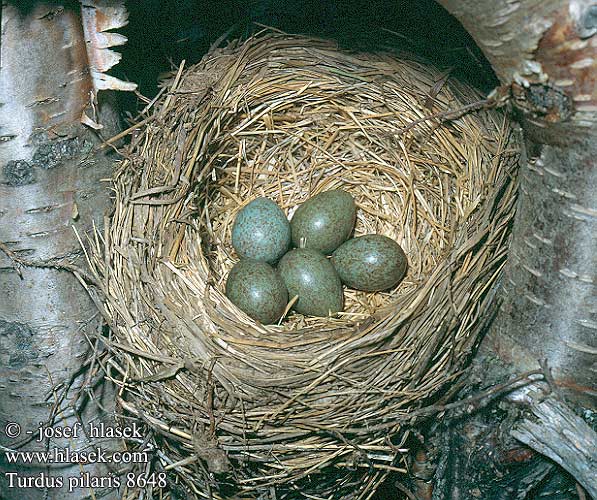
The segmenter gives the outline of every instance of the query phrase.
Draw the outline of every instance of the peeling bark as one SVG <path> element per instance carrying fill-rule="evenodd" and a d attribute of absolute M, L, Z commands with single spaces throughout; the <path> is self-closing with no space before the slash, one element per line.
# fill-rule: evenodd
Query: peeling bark
<path fill-rule="evenodd" d="M 538 45 L 535 55 L 536 60 L 540 63 L 551 84 L 569 96 L 573 105 L 573 115 L 570 121 L 571 128 L 587 129 L 591 134 L 596 134 L 597 120 L 597 40 L 596 36 L 597 6 L 592 1 L 582 0 L 571 0 L 551 16 L 552 24 L 543 35 Z"/>
<path fill-rule="evenodd" d="M 527 153 L 521 164 L 519 200 L 509 255 L 501 288 L 502 306 L 484 343 L 485 349 L 493 348 L 503 362 L 520 371 L 536 367 L 539 360 L 546 360 L 554 373 L 554 384 L 563 389 L 571 402 L 595 408 L 597 395 L 597 197 L 597 6 L 588 0 L 503 0 L 478 2 L 471 0 L 437 0 L 460 20 L 490 61 L 503 86 L 510 89 L 513 105 L 519 116 L 525 135 Z M 529 459 L 521 471 L 501 468 L 494 459 L 491 472 L 483 478 L 483 462 L 453 463 L 438 478 L 439 493 L 433 498 L 476 498 L 481 492 L 458 487 L 458 474 L 479 471 L 478 483 L 487 485 L 480 498 L 534 498 L 539 484 L 546 482 L 554 466 L 542 459 L 538 461 Z M 577 475 L 594 496 L 594 458 L 575 453 L 563 456 L 568 470 Z M 531 442 L 530 434 L 553 440 L 557 433 L 544 411 L 532 426 L 525 420 L 517 437 Z M 456 435 L 451 452 L 457 461 L 460 454 L 468 454 L 472 460 L 484 440 L 466 433 Z M 507 436 L 488 421 L 480 426 L 496 445 L 510 447 Z M 579 428 L 560 418 L 563 433 L 577 433 Z M 575 493 L 554 490 L 548 498 L 575 498 Z M 547 447 L 533 446 L 541 453 L 557 458 Z M 568 434 L 570 440 L 580 443 L 584 436 Z M 479 414 L 466 424 L 475 426 L 483 416 Z M 595 446 L 595 431 L 585 433 Z M 491 488 L 491 473 L 498 478 Z M 469 475 L 468 484 L 476 479 Z"/>
<path fill-rule="evenodd" d="M 597 374 L 597 250 L 597 50 L 595 14 L 592 3 L 582 0 L 501 0 L 497 2 L 474 2 L 470 0 L 440 0 L 442 4 L 463 23 L 489 59 L 503 84 L 512 87 L 514 103 L 520 114 L 527 141 L 528 158 L 521 167 L 519 203 L 514 229 L 512 245 L 503 283 L 503 306 L 494 324 L 495 343 L 500 344 L 500 337 L 509 336 L 538 359 L 546 358 L 561 383 L 586 395 L 597 396 L 594 385 Z M 504 351 L 506 357 L 516 354 Z"/>
<path fill-rule="evenodd" d="M 109 205 L 108 186 L 101 180 L 109 177 L 111 160 L 95 155 L 91 151 L 97 140 L 80 126 L 80 117 L 89 102 L 90 81 L 81 22 L 76 10 L 65 9 L 61 5 L 38 3 L 25 12 L 12 5 L 3 5 L 0 87 L 0 120 L 2 127 L 0 149 L 0 326 L 0 445 L 12 450 L 24 442 L 23 450 L 50 450 L 56 447 L 81 450 L 90 445 L 113 449 L 118 443 L 92 442 L 82 433 L 75 439 L 47 439 L 27 441 L 27 431 L 34 432 L 55 414 L 52 426 L 72 426 L 81 419 L 110 422 L 109 415 L 102 414 L 97 405 L 102 403 L 107 386 L 96 392 L 83 367 L 91 351 L 87 338 L 97 335 L 100 324 L 96 309 L 76 278 L 70 273 L 46 266 L 82 265 L 82 252 L 73 229 L 85 236 L 93 222 L 99 226 Z M 50 478 L 77 476 L 86 472 L 95 477 L 106 476 L 110 470 L 102 463 L 8 464 L 3 450 L 0 454 L 0 496 L 19 499 L 118 498 L 117 492 L 85 488 L 54 488 Z M 46 488 L 10 488 L 7 472 L 18 472 L 19 477 L 47 477 Z M 23 431 L 18 438 L 7 437 L 5 430 L 7 422 L 18 423 Z M 42 263 L 45 267 L 20 266 L 10 256 Z"/>
<path fill-rule="evenodd" d="M 0 91 L 0 161 L 4 163 L 10 160 L 31 160 L 35 150 L 29 143 L 35 128 L 41 128 L 54 137 L 65 134 L 64 127 L 69 128 L 71 123 L 77 123 L 89 101 L 89 92 L 92 87 L 87 68 L 87 58 L 80 19 L 74 10 L 65 10 L 61 5 L 40 2 L 29 11 L 12 4 L 2 5 L 2 17 Z"/>
<path fill-rule="evenodd" d="M 424 451 L 419 450 L 411 466 L 411 491 L 416 492 L 418 500 L 531 500 L 542 498 L 553 500 L 578 500 L 579 481 L 591 492 L 597 485 L 594 481 L 596 432 L 570 409 L 551 394 L 546 396 L 550 386 L 544 382 L 533 382 L 491 402 L 486 401 L 482 408 L 463 415 L 450 411 L 423 428 L 418 442 Z M 467 386 L 459 392 L 458 399 L 463 399 L 487 390 L 497 381 L 512 380 L 517 371 L 517 365 L 506 365 L 489 350 L 482 350 L 475 360 L 467 377 Z M 596 413 L 586 409 L 583 416 L 596 428 Z M 422 468 L 417 462 L 420 456 L 425 456 L 423 475 L 419 472 Z"/>
<path fill-rule="evenodd" d="M 585 489 L 590 496 L 597 499 L 597 479 L 595 478 L 597 469 L 597 448 L 595 440 L 595 434 L 589 426 L 565 405 L 554 397 L 550 397 L 532 407 L 532 415 L 528 416 L 517 423 L 511 434 L 517 439 L 525 443 L 538 452 L 550 458 L 569 472 Z"/>
<path fill-rule="evenodd" d="M 495 0 L 491 1 L 461 0 L 436 0 L 441 4 L 454 16 L 458 19 L 474 39 L 492 65 L 499 79 L 506 84 L 515 81 L 520 77 L 539 77 L 542 69 L 533 58 L 541 37 L 552 24 L 553 13 L 559 10 L 566 2 L 559 0 Z"/>

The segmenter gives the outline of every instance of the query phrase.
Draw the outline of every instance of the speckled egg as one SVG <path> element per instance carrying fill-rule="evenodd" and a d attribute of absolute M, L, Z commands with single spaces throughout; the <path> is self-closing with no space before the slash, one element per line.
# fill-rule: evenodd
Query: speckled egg
<path fill-rule="evenodd" d="M 226 283 L 226 296 L 240 309 L 253 318 L 264 324 L 269 324 L 277 322 L 283 314 L 288 301 L 288 293 L 283 281 L 280 276 L 273 267 L 266 263 L 250 259 L 239 261 L 231 270 Z"/>
<path fill-rule="evenodd" d="M 242 258 L 247 258 L 275 264 L 290 247 L 291 237 L 290 225 L 283 211 L 271 199 L 260 197 L 247 204 L 238 214 L 232 228 L 232 244 L 238 255 Z"/>
<path fill-rule="evenodd" d="M 288 290 L 289 299 L 298 296 L 298 300 L 293 306 L 296 311 L 302 314 L 325 317 L 329 314 L 334 314 L 342 310 L 343 304 L 343 293 L 341 281 L 336 271 L 328 259 L 318 251 L 311 249 L 293 249 L 283 257 L 278 265 L 278 270 Z"/>
<path fill-rule="evenodd" d="M 356 218 L 356 206 L 353 198 L 348 192 L 341 190 L 332 190 L 315 195 L 298 207 L 291 221 L 292 241 L 295 246 L 314 249 L 326 254 L 330 254 L 348 238 L 353 230 Z M 300 244 L 303 238 L 304 245 Z"/>
<path fill-rule="evenodd" d="M 407 268 L 407 258 L 404 252 L 397 242 L 383 235 L 370 234 L 350 239 L 343 244 L 332 254 L 331 261 L 343 283 L 352 288 L 367 291 L 377 291 L 386 290 L 395 286 L 404 278 Z"/>

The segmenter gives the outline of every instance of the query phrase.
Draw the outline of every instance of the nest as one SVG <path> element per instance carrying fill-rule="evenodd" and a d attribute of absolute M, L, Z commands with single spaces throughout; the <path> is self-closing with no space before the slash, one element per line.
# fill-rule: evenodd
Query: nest
<path fill-rule="evenodd" d="M 195 497 L 304 497 L 368 498 L 390 471 L 404 471 L 405 424 L 414 411 L 443 396 L 447 385 L 462 373 L 492 312 L 492 292 L 505 262 L 516 193 L 515 172 L 518 148 L 506 116 L 495 110 L 479 109 L 480 96 L 473 89 L 412 56 L 345 52 L 326 41 L 269 33 L 210 53 L 198 64 L 172 78 L 132 141 L 129 153 L 114 176 L 115 210 L 103 234 L 98 234 L 89 257 L 103 294 L 103 311 L 111 327 L 112 377 L 122 388 L 120 405 L 150 427 L 161 465 Z M 345 291 L 345 311 L 335 318 L 306 317 L 292 312 L 278 325 L 262 326 L 240 311 L 223 295 L 227 272 L 238 259 L 231 246 L 231 226 L 237 212 L 256 196 L 268 196 L 289 215 L 309 196 L 336 187 L 353 194 L 359 211 L 355 234 L 379 233 L 399 241 L 410 261 L 407 277 L 396 289 L 382 293 Z"/>

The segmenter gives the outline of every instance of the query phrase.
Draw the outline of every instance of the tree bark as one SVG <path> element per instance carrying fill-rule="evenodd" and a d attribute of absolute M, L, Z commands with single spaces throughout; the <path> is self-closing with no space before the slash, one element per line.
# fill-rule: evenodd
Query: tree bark
<path fill-rule="evenodd" d="M 526 155 L 521 163 L 519 198 L 508 261 L 499 293 L 502 305 L 484 342 L 483 350 L 492 349 L 514 372 L 537 368 L 544 359 L 555 374 L 552 384 L 565 392 L 569 402 L 595 409 L 597 401 L 597 237 L 597 39 L 597 10 L 593 2 L 582 0 L 438 0 L 470 33 L 491 63 L 522 124 L 526 143 Z M 506 416 L 491 423 L 493 410 L 483 412 L 460 424 L 472 432 L 446 431 L 455 441 L 444 456 L 444 471 L 436 476 L 435 498 L 474 499 L 480 492 L 470 485 L 483 485 L 482 498 L 534 498 L 539 484 L 551 483 L 552 471 L 554 465 L 525 448 L 519 453 L 510 452 L 516 448 L 507 432 L 500 431 L 500 421 L 513 425 L 512 410 L 507 408 Z M 593 458 L 574 446 L 566 448 L 569 453 L 559 457 L 546 447 L 530 445 L 565 465 L 594 496 L 595 483 Z M 517 437 L 531 444 L 530 433 L 554 439 L 554 424 L 546 418 L 539 418 L 531 424 L 523 418 Z M 575 442 L 597 442 L 597 433 L 585 426 L 583 433 L 568 437 Z M 525 467 L 504 469 L 500 450 Z M 571 498 L 572 494 L 556 486 L 549 498 Z M 580 424 L 561 430 L 565 433 L 579 432 Z M 464 464 L 457 461 L 462 454 L 472 458 Z M 488 443 L 478 462 L 475 458 L 483 447 Z M 540 406 L 531 410 L 544 416 Z M 586 467 L 592 467 L 592 474 L 586 475 Z"/>
<path fill-rule="evenodd" d="M 597 216 L 597 170 L 593 167 L 597 153 L 597 140 L 586 137 L 565 148 L 558 145 L 545 145 L 521 167 L 521 191 L 516 224 L 503 286 L 505 301 L 495 325 L 494 337 L 510 336 L 532 351 L 537 359 L 547 359 L 554 369 L 558 384 L 588 396 L 597 397 L 597 365 L 595 340 L 597 331 L 596 289 L 597 277 Z"/>
<path fill-rule="evenodd" d="M 468 0 L 440 0 L 441 4 L 461 21 L 491 62 L 501 82 L 511 90 L 527 139 L 528 158 L 521 167 L 519 202 L 510 254 L 503 283 L 503 306 L 494 324 L 493 340 L 505 357 L 514 357 L 521 345 L 536 359 L 548 359 L 559 383 L 577 391 L 584 397 L 597 395 L 594 386 L 597 370 L 597 310 L 595 306 L 597 295 L 597 134 L 597 45 L 594 38 L 597 16 L 590 2 L 578 0 L 502 0 L 487 2 Z M 510 336 L 514 342 L 508 345 L 501 339 Z"/>
<path fill-rule="evenodd" d="M 576 500 L 582 483 L 589 493 L 595 489 L 595 432 L 576 414 L 549 392 L 549 385 L 543 381 L 537 381 L 529 385 L 514 389 L 499 397 L 478 399 L 474 403 L 464 404 L 423 426 L 419 450 L 413 445 L 419 457 L 424 457 L 423 464 L 413 461 L 410 488 L 417 496 L 417 500 L 531 500 L 542 498 L 553 500 Z M 458 398 L 467 401 L 469 397 L 491 392 L 496 380 L 502 383 L 515 378 L 517 366 L 504 365 L 494 353 L 484 350 L 477 356 L 467 375 L 467 386 L 459 392 Z M 592 426 L 597 424 L 594 412 L 586 411 Z"/>
<path fill-rule="evenodd" d="M 104 399 L 106 385 L 94 394 L 93 380 L 83 366 L 92 353 L 88 339 L 96 336 L 101 324 L 93 304 L 75 277 L 62 267 L 83 265 L 82 251 L 73 228 L 83 237 L 93 224 L 101 225 L 109 203 L 108 187 L 104 180 L 110 176 L 110 159 L 90 153 L 96 140 L 80 125 L 80 118 L 89 101 L 91 87 L 79 12 L 56 4 L 37 3 L 31 6 L 3 5 L 0 88 L 0 121 L 2 125 L 0 149 L 0 327 L 0 444 L 4 447 L 0 456 L 0 495 L 12 499 L 116 498 L 117 493 L 107 488 L 68 487 L 68 478 L 88 473 L 93 477 L 107 476 L 111 471 L 102 463 L 47 463 L 35 460 L 32 464 L 8 464 L 5 451 L 14 449 L 52 451 L 55 447 L 89 451 L 91 446 L 104 446 L 108 452 L 115 444 L 91 442 L 82 431 L 74 439 L 37 438 L 38 427 L 73 427 L 75 423 L 110 419 L 97 407 Z M 37 478 L 37 486 L 21 488 L 25 477 Z M 20 434 L 16 437 L 14 423 L 20 426 Z M 57 478 L 62 478 L 65 487 L 58 487 Z M 21 258 L 35 265 L 22 265 Z"/>
<path fill-rule="evenodd" d="M 590 496 L 597 499 L 597 481 L 595 477 L 597 469 L 597 449 L 594 432 L 581 418 L 576 415 L 565 405 L 552 396 L 534 405 L 531 409 L 532 413 L 517 423 L 511 434 L 517 439 L 542 454 L 547 456 L 568 471 L 585 489 Z"/>

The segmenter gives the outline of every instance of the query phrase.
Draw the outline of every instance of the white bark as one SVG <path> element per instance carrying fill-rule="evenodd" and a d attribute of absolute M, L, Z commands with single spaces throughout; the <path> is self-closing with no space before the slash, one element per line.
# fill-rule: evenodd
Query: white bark
<path fill-rule="evenodd" d="M 591 3 L 583 0 L 438 0 L 460 20 L 489 59 L 502 83 L 512 89 L 515 106 L 519 111 L 527 139 L 527 158 L 521 168 L 519 202 L 509 260 L 503 284 L 504 305 L 495 323 L 494 335 L 498 345 L 502 336 L 509 336 L 535 359 L 547 359 L 560 384 L 581 393 L 583 397 L 597 395 L 592 387 L 597 376 L 597 307 L 597 168 L 597 39 L 594 35 L 597 15 L 591 9 Z M 501 353 L 510 358 L 515 352 Z"/>
<path fill-rule="evenodd" d="M 77 392 L 90 390 L 82 365 L 91 350 L 85 335 L 95 335 L 100 324 L 96 309 L 74 276 L 67 272 L 51 268 L 21 266 L 12 257 L 25 259 L 46 265 L 82 264 L 82 253 L 72 226 L 82 235 L 89 230 L 92 221 L 101 226 L 109 202 L 107 186 L 100 180 L 109 177 L 110 165 L 106 159 L 89 155 L 92 146 L 90 134 L 85 134 L 79 118 L 89 101 L 91 85 L 80 19 L 76 12 L 40 3 L 31 6 L 3 5 L 0 86 L 0 117 L 3 139 L 0 144 L 0 373 L 0 445 L 11 450 L 49 420 L 50 414 L 58 408 L 53 425 L 73 426 L 81 417 L 86 424 L 91 419 L 107 419 L 94 403 L 81 407 L 85 394 L 72 404 Z M 87 472 L 96 477 L 106 476 L 109 470 L 101 463 L 48 464 L 43 462 L 8 464 L 0 450 L 0 497 L 21 500 L 87 498 L 92 492 L 87 488 L 53 488 L 50 479 L 40 488 L 9 487 L 7 472 L 16 472 L 19 478 L 31 477 L 62 478 L 66 484 L 68 477 Z M 51 450 L 58 446 L 80 451 L 90 444 L 82 432 L 76 439 L 45 439 L 24 444 L 22 450 Z M 12 422 L 21 426 L 21 436 L 12 438 L 6 435 L 6 425 Z M 109 451 L 117 443 L 93 443 Z M 118 498 L 115 492 L 108 492 L 107 498 Z M 101 402 L 103 394 L 97 393 L 96 398 Z M 99 487 L 93 493 L 100 498 Z"/>

